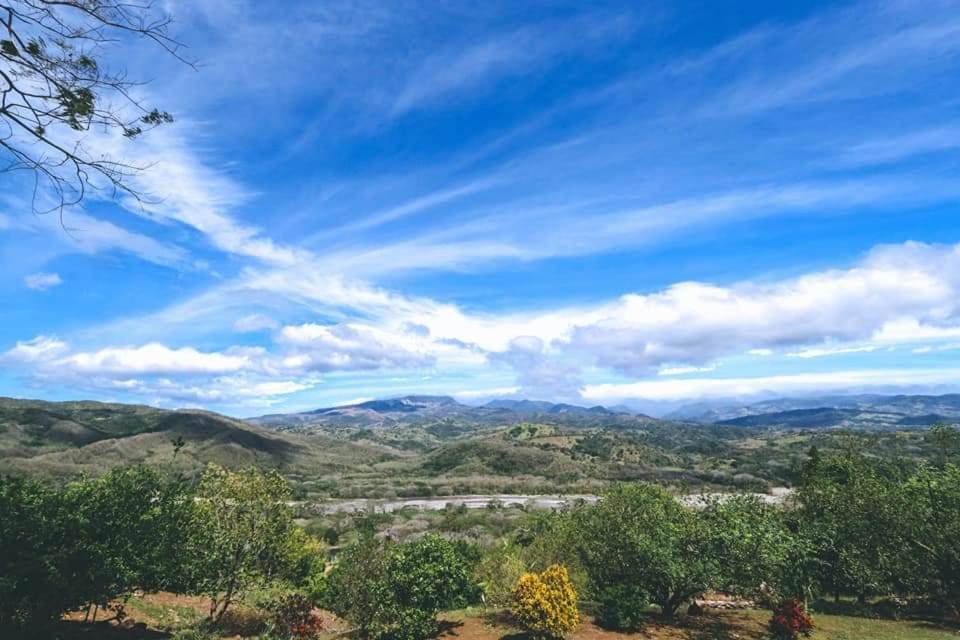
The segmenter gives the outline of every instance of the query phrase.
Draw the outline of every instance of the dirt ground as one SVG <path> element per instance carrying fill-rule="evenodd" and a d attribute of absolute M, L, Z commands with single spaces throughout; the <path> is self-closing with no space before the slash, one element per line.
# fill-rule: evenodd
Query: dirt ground
<path fill-rule="evenodd" d="M 83 612 L 68 615 L 54 635 L 44 636 L 43 640 L 163 640 L 171 638 L 173 630 L 198 622 L 208 613 L 209 601 L 205 598 L 159 593 L 132 599 L 126 608 L 128 616 L 122 623 L 104 622 L 102 612 L 96 624 L 85 624 Z M 770 614 L 767 610 L 725 610 L 708 608 L 702 616 L 684 617 L 669 625 L 652 619 L 638 632 L 622 634 L 598 628 L 589 617 L 585 618 L 578 629 L 568 640 L 742 640 L 767 638 L 765 626 Z M 817 613 L 814 618 L 817 627 L 811 640 L 951 640 L 958 637 L 960 625 L 914 620 L 896 621 Z M 475 610 L 440 615 L 440 640 L 527 640 L 513 625 L 505 614 L 485 614 Z M 263 631 L 263 617 L 255 610 L 238 605 L 229 612 L 221 638 L 235 640 L 254 637 Z M 322 640 L 349 639 L 349 625 L 326 612 L 317 611 L 325 620 Z"/>
<path fill-rule="evenodd" d="M 574 634 L 568 637 L 572 640 L 731 640 L 765 637 L 765 630 L 761 619 L 744 612 L 710 611 L 703 616 L 687 618 L 675 625 L 668 625 L 653 623 L 645 625 L 642 632 L 624 633 L 605 630 L 596 626 L 591 618 L 586 617 Z M 444 629 L 438 638 L 469 640 L 525 640 L 526 636 L 511 626 L 506 618 L 496 616 L 488 618 L 472 617 L 452 619 L 440 616 Z"/>

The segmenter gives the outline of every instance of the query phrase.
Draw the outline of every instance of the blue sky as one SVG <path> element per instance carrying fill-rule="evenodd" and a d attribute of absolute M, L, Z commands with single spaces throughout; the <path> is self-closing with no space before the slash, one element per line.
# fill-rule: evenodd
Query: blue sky
<path fill-rule="evenodd" d="M 153 197 L 143 209 L 123 200 L 90 200 L 66 213 L 66 224 L 30 213 L 28 184 L 0 173 L 0 395 L 130 401 L 169 407 L 201 406 L 239 416 L 293 410 L 406 393 L 445 393 L 473 403 L 501 395 L 634 406 L 653 411 L 700 399 L 845 392 L 950 391 L 960 382 L 960 2 L 409 2 L 169 1 L 178 36 L 202 65 L 195 71 L 141 44 L 110 52 L 135 77 L 150 78 L 141 96 L 173 112 L 178 121 L 132 142 L 98 131 L 83 141 L 89 148 L 148 167 L 134 185 Z"/>

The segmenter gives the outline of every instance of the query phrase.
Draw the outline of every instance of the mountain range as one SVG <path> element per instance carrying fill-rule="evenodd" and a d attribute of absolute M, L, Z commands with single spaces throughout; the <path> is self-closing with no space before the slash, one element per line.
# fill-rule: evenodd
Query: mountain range
<path fill-rule="evenodd" d="M 275 428 L 344 427 L 381 428 L 415 426 L 438 421 L 466 421 L 479 425 L 505 425 L 542 419 L 567 424 L 586 425 L 602 422 L 611 426 L 649 422 L 654 420 L 647 416 L 597 406 L 589 407 L 533 400 L 497 399 L 480 406 L 463 404 L 448 396 L 411 395 L 390 399 L 374 400 L 348 405 L 323 408 L 297 413 L 265 415 L 246 419 L 251 423 Z"/>
<path fill-rule="evenodd" d="M 772 399 L 744 405 L 728 404 L 693 404 L 668 414 L 664 418 L 674 420 L 762 427 L 833 428 L 883 428 L 921 426 L 942 422 L 952 423 L 960 419 L 960 394 L 932 395 L 895 395 L 891 396 L 865 394 L 841 396 L 820 396 Z"/>
<path fill-rule="evenodd" d="M 93 402 L 61 402 L 0 398 L 0 473 L 23 473 L 59 477 L 94 474 L 118 465 L 141 463 L 162 464 L 192 475 L 210 461 L 232 467 L 251 465 L 279 470 L 305 492 L 326 495 L 335 491 L 345 495 L 418 495 L 422 492 L 521 491 L 555 489 L 557 483 L 638 479 L 719 484 L 785 481 L 813 443 L 826 450 L 844 435 L 837 429 L 872 431 L 869 441 L 878 454 L 928 455 L 930 446 L 921 430 L 936 422 L 960 423 L 960 396 L 863 396 L 780 399 L 741 406 L 689 407 L 687 413 L 667 421 L 615 408 L 501 398 L 479 406 L 463 404 L 450 397 L 417 395 L 369 401 L 290 414 L 276 414 L 241 420 L 199 410 L 166 410 L 147 406 Z"/>
<path fill-rule="evenodd" d="M 960 394 L 942 395 L 867 395 L 782 398 L 742 405 L 732 403 L 692 404 L 666 415 L 660 420 L 619 407 L 611 408 L 600 406 L 584 407 L 570 404 L 522 399 L 497 399 L 480 406 L 462 404 L 449 396 L 407 396 L 318 409 L 299 413 L 265 415 L 247 419 L 254 424 L 284 430 L 339 428 L 352 427 L 377 429 L 423 425 L 440 421 L 468 422 L 475 425 L 505 425 L 523 422 L 543 422 L 576 427 L 601 426 L 621 428 L 659 422 L 688 422 L 768 428 L 822 429 L 826 428 L 889 429 L 929 426 L 938 422 L 955 423 L 960 417 Z"/>

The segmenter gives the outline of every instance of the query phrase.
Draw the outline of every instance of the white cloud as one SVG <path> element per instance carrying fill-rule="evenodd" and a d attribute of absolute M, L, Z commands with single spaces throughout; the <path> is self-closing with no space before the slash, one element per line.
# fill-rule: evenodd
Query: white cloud
<path fill-rule="evenodd" d="M 411 337 L 406 339 L 378 328 L 357 324 L 322 325 L 311 323 L 287 326 L 281 330 L 278 340 L 289 348 L 288 354 L 282 358 L 281 363 L 284 368 L 308 371 L 344 371 L 410 367 L 415 368 L 426 367 L 433 364 L 434 358 L 417 344 L 417 338 Z"/>
<path fill-rule="evenodd" d="M 255 332 L 279 327 L 279 323 L 275 319 L 263 314 L 250 314 L 236 320 L 233 325 L 234 331 L 241 333 Z"/>
<path fill-rule="evenodd" d="M 59 273 L 54 273 L 38 272 L 24 277 L 24 282 L 28 288 L 36 290 L 43 291 L 57 286 L 63 283 Z"/>
<path fill-rule="evenodd" d="M 449 100 L 469 91 L 483 90 L 504 77 L 526 73 L 535 68 L 556 63 L 563 55 L 586 54 L 591 46 L 606 45 L 631 31 L 632 22 L 627 15 L 589 15 L 579 19 L 552 22 L 538 27 L 524 28 L 466 45 L 461 40 L 453 50 L 436 51 L 409 74 L 409 80 L 396 96 L 392 109 L 394 116 L 444 100 Z"/>
<path fill-rule="evenodd" d="M 956 389 L 960 377 L 960 369 L 882 369 L 826 372 L 758 377 L 674 379 L 587 385 L 582 390 L 583 397 L 591 401 L 606 403 L 636 399 L 659 400 L 691 400 L 701 398 L 739 398 L 771 393 L 783 395 L 830 391 L 848 391 L 889 389 L 904 390 L 946 385 Z"/>
<path fill-rule="evenodd" d="M 885 210 L 904 205 L 954 201 L 960 194 L 960 188 L 954 183 L 882 176 L 819 182 L 782 182 L 652 202 L 643 206 L 622 206 L 594 211 L 597 205 L 587 202 L 570 210 L 542 209 L 496 203 L 489 209 L 478 210 L 469 223 L 458 222 L 451 227 L 372 246 L 352 246 L 327 252 L 316 260 L 319 269 L 368 278 L 412 270 L 462 270 L 473 266 L 508 261 L 526 262 L 551 258 L 593 255 L 617 249 L 650 247 L 678 234 L 734 222 L 777 217 L 785 214 L 803 212 L 813 215 L 824 215 L 867 208 Z"/>
<path fill-rule="evenodd" d="M 95 132 L 87 137 L 86 143 L 93 152 L 113 158 L 124 158 L 130 165 L 150 168 L 129 177 L 129 186 L 146 197 L 141 199 L 127 198 L 121 202 L 131 212 L 165 223 L 176 222 L 189 226 L 205 235 L 214 246 L 224 252 L 278 264 L 292 264 L 309 256 L 307 252 L 276 244 L 255 227 L 240 223 L 230 211 L 251 199 L 251 193 L 223 171 L 209 165 L 196 151 L 196 144 L 187 140 L 186 135 L 198 136 L 199 128 L 187 121 L 159 128 L 142 137 L 133 148 L 118 131 Z"/>
<path fill-rule="evenodd" d="M 716 366 L 694 367 L 687 366 L 685 367 L 661 367 L 657 373 L 660 376 L 665 376 L 684 375 L 694 373 L 702 373 L 716 370 Z"/>
<path fill-rule="evenodd" d="M 511 367 L 524 394 L 571 397 L 595 371 L 613 370 L 635 377 L 705 368 L 718 357 L 747 353 L 765 357 L 789 347 L 808 356 L 849 349 L 871 349 L 894 341 L 915 341 L 960 334 L 960 247 L 909 243 L 876 248 L 850 268 L 815 272 L 788 279 L 758 283 L 746 281 L 725 286 L 687 281 L 650 294 L 632 294 L 598 305 L 504 314 L 471 313 L 455 305 L 402 295 L 357 282 L 302 269 L 252 270 L 219 292 L 112 329 L 107 333 L 142 331 L 142 327 L 208 324 L 220 314 L 236 317 L 228 308 L 231 301 L 242 300 L 282 309 L 296 303 L 321 317 L 338 319 L 334 324 L 308 323 L 284 327 L 277 336 L 279 351 L 261 359 L 261 364 L 281 375 L 285 372 L 367 371 L 384 368 L 433 368 L 440 372 L 478 372 L 490 362 Z"/>
<path fill-rule="evenodd" d="M 954 329 L 960 322 L 960 246 L 937 246 L 910 243 L 874 249 L 857 267 L 808 274 L 794 279 L 762 284 L 746 282 L 727 287 L 692 282 L 678 284 L 658 293 L 646 295 L 629 294 L 605 309 L 601 319 L 574 327 L 557 348 L 576 353 L 598 365 L 636 376 L 648 375 L 656 367 L 669 363 L 698 366 L 719 356 L 748 350 L 837 343 L 867 340 L 888 323 L 909 318 L 923 325 Z"/>
<path fill-rule="evenodd" d="M 885 322 L 874 334 L 871 338 L 873 342 L 884 344 L 894 344 L 924 342 L 960 338 L 960 326 L 947 326 L 925 323 L 915 318 L 908 317 Z"/>
<path fill-rule="evenodd" d="M 880 347 L 874 345 L 866 346 L 828 347 L 803 349 L 803 350 L 785 354 L 789 357 L 795 357 L 805 359 L 815 358 L 827 356 L 840 355 L 854 353 L 868 353 L 876 350 Z"/>
<path fill-rule="evenodd" d="M 139 374 L 211 374 L 233 372 L 253 366 L 249 355 L 199 351 L 191 347 L 172 349 L 157 342 L 137 347 L 108 347 L 92 352 L 82 352 L 73 354 L 57 362 L 57 366 L 64 366 L 79 373 L 124 375 Z"/>
<path fill-rule="evenodd" d="M 27 341 L 18 341 L 15 346 L 4 353 L 4 359 L 27 363 L 41 363 L 49 360 L 67 351 L 69 347 L 67 343 L 55 337 L 41 335 Z"/>

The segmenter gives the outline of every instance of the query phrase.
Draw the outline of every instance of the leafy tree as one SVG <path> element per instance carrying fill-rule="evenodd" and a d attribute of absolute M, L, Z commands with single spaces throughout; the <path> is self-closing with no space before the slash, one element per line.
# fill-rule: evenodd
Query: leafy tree
<path fill-rule="evenodd" d="M 472 579 L 472 568 L 463 552 L 456 544 L 435 535 L 430 535 L 414 542 L 392 546 L 387 561 L 384 589 L 384 600 L 387 604 L 377 613 L 377 634 L 381 637 L 415 640 L 431 637 L 437 633 L 436 614 L 443 610 L 462 607 L 476 600 L 480 592 Z"/>
<path fill-rule="evenodd" d="M 97 607 L 105 607 L 113 599 L 131 594 L 134 590 L 156 591 L 177 586 L 183 569 L 180 551 L 192 513 L 192 508 L 186 488 L 178 478 L 165 476 L 154 468 L 139 466 L 112 470 L 99 479 L 90 479 L 68 485 L 63 494 L 63 507 L 68 513 L 66 520 L 72 534 L 74 547 L 70 569 L 78 579 L 77 583 L 84 592 L 84 599 Z"/>
<path fill-rule="evenodd" d="M 129 79 L 124 71 L 110 71 L 102 55 L 113 44 L 138 38 L 149 40 L 183 61 L 181 46 L 169 33 L 170 19 L 153 2 L 132 3 L 119 0 L 1 0 L 0 5 L 0 152 L 10 160 L 6 170 L 23 170 L 32 173 L 36 184 L 34 208 L 41 213 L 80 202 L 89 188 L 139 197 L 127 180 L 142 168 L 116 160 L 84 145 L 84 134 L 91 130 L 114 130 L 128 139 L 136 138 L 148 129 L 173 120 L 169 113 L 141 103 L 136 94 L 137 82 Z M 43 208 L 36 196 L 49 186 L 57 202 L 52 209 Z"/>
<path fill-rule="evenodd" d="M 801 535 L 809 541 L 819 562 L 818 580 L 822 588 L 838 597 L 842 594 L 852 594 L 863 600 L 868 596 L 911 586 L 917 578 L 915 563 L 911 560 L 904 519 L 911 513 L 903 487 L 905 478 L 901 469 L 894 466 L 870 462 L 857 452 L 848 452 L 841 455 L 825 458 L 807 475 L 806 482 L 799 492 Z"/>
<path fill-rule="evenodd" d="M 435 618 L 438 611 L 464 606 L 475 599 L 479 592 L 471 577 L 472 567 L 457 545 L 432 534 L 415 542 L 400 544 L 385 544 L 368 535 L 347 549 L 327 579 L 323 601 L 334 613 L 358 625 L 361 637 L 405 640 L 420 640 L 434 636 L 438 629 Z"/>
<path fill-rule="evenodd" d="M 67 529 L 64 518 L 67 513 L 57 492 L 41 482 L 19 478 L 0 477 L 0 630 L 30 626 L 40 626 L 60 616 L 62 612 L 83 604 L 82 599 L 67 588 L 70 578 L 63 569 L 69 554 L 68 541 L 64 539 Z"/>
<path fill-rule="evenodd" d="M 0 625 L 40 625 L 80 606 L 105 607 L 109 601 L 126 597 L 135 590 L 149 591 L 176 588 L 183 569 L 181 551 L 193 504 L 183 483 L 146 466 L 115 469 L 98 479 L 83 479 L 58 489 L 40 483 L 6 478 L 0 484 Z"/>
<path fill-rule="evenodd" d="M 709 503 L 700 516 L 704 519 L 709 539 L 709 554 L 719 561 L 723 579 L 722 587 L 728 591 L 750 596 L 759 593 L 763 585 L 783 588 L 784 577 L 795 541 L 785 522 L 781 510 L 765 503 L 758 496 L 740 495 L 724 500 L 715 500 Z"/>
<path fill-rule="evenodd" d="M 386 553 L 383 543 L 371 535 L 363 535 L 360 540 L 347 547 L 340 555 L 336 564 L 326 579 L 322 589 L 315 590 L 322 593 L 320 604 L 342 618 L 358 626 L 361 637 L 370 638 L 374 619 L 382 605 L 380 585 L 384 582 L 386 571 Z"/>
<path fill-rule="evenodd" d="M 925 436 L 925 440 L 933 445 L 933 449 L 934 461 L 937 467 L 944 468 L 948 462 L 955 459 L 960 451 L 960 429 L 954 426 L 941 423 L 937 423 L 932 426 Z"/>
<path fill-rule="evenodd" d="M 719 585 L 723 574 L 719 559 L 709 552 L 711 543 L 705 521 L 661 489 L 650 485 L 620 485 L 608 492 L 600 502 L 577 513 L 575 517 L 579 540 L 577 547 L 583 567 L 587 571 L 594 594 L 601 603 L 601 620 L 615 628 L 629 628 L 640 623 L 640 613 L 648 602 L 658 605 L 665 617 L 672 617 L 680 606 L 702 591 Z"/>
<path fill-rule="evenodd" d="M 214 622 L 219 621 L 232 603 L 251 587 L 268 579 L 288 576 L 295 568 L 290 553 L 294 526 L 291 509 L 288 505 L 291 488 L 277 472 L 264 472 L 251 467 L 234 473 L 211 463 L 204 472 L 198 487 L 192 529 L 191 551 L 193 570 L 193 588 L 211 597 L 210 616 Z"/>
<path fill-rule="evenodd" d="M 960 540 L 960 466 L 948 465 L 941 469 L 924 469 L 911 478 L 905 489 L 908 498 L 906 502 L 911 513 L 907 519 L 906 536 L 909 541 L 908 552 L 923 565 L 921 571 L 926 580 L 926 591 L 937 598 L 955 613 L 960 613 Z"/>

